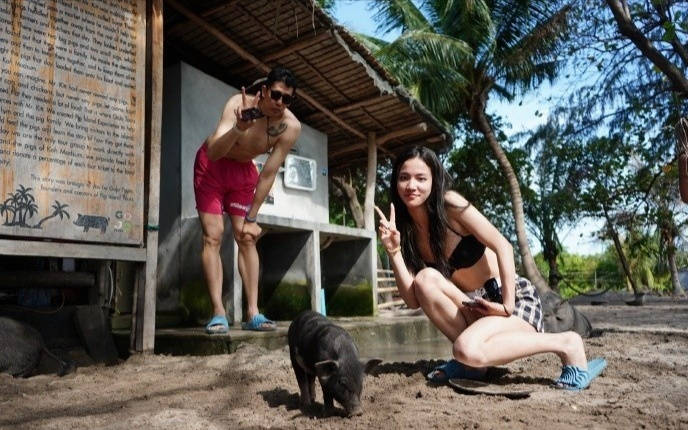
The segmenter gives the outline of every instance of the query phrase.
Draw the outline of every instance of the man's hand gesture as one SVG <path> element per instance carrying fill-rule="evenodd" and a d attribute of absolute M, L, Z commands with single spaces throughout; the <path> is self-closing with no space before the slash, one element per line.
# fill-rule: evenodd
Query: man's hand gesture
<path fill-rule="evenodd" d="M 234 112 L 235 113 L 236 121 L 235 127 L 236 127 L 243 132 L 252 127 L 256 120 L 257 119 L 250 119 L 245 122 L 242 118 L 242 111 L 250 109 L 258 109 L 258 105 L 260 100 L 260 96 L 261 92 L 257 92 L 255 96 L 252 101 L 248 101 L 247 99 L 245 87 L 242 87 L 242 100 L 241 105 L 236 108 Z M 261 88 L 265 91 L 265 85 Z"/>
<path fill-rule="evenodd" d="M 400 232 L 397 230 L 395 222 L 395 209 L 393 204 L 391 203 L 389 221 L 381 210 L 375 205 L 375 209 L 379 216 L 380 220 L 379 228 L 378 228 L 380 239 L 383 245 L 388 252 L 392 252 L 396 250 L 400 247 Z"/>

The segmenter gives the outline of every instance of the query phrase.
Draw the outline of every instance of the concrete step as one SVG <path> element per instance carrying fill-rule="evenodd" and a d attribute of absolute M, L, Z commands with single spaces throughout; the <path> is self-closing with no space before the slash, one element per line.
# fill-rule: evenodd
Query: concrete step
<path fill-rule="evenodd" d="M 290 321 L 277 321 L 277 330 L 270 332 L 262 332 L 244 331 L 237 327 L 230 327 L 229 333 L 221 335 L 207 335 L 203 327 L 183 328 L 166 328 L 156 330 L 155 341 L 155 353 L 175 355 L 207 355 L 233 353 L 241 343 L 255 344 L 268 349 L 279 349 L 287 346 L 287 333 Z M 398 311 L 377 317 L 329 318 L 334 322 L 347 330 L 352 336 L 360 349 L 376 349 L 403 344 L 411 344 L 444 338 L 442 334 L 436 329 L 424 315 L 409 315 L 409 312 Z M 129 340 L 129 330 L 114 330 L 113 333 L 121 356 L 125 358 L 128 354 Z"/>

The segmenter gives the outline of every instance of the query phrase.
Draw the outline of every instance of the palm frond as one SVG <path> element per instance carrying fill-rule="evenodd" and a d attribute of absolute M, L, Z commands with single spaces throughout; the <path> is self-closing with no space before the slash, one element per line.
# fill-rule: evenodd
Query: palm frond
<path fill-rule="evenodd" d="M 522 31 L 522 36 L 517 40 L 513 40 L 503 37 L 499 41 L 502 45 L 495 46 L 495 54 L 492 60 L 495 74 L 509 83 L 510 88 L 529 89 L 546 79 L 553 80 L 562 62 L 557 60 L 559 43 L 566 29 L 566 16 L 570 8 L 565 6 L 554 14 L 537 23 L 526 32 Z"/>
<path fill-rule="evenodd" d="M 500 98 L 505 100 L 509 102 L 513 101 L 514 97 L 514 96 L 513 92 L 508 90 L 502 85 L 498 84 L 494 84 L 491 88 L 494 93 Z"/>
<path fill-rule="evenodd" d="M 367 35 L 362 33 L 352 32 L 353 36 L 369 50 L 375 55 L 379 51 L 386 47 L 390 42 L 386 41 L 382 39 Z"/>
<path fill-rule="evenodd" d="M 459 69 L 467 62 L 471 62 L 471 49 L 464 41 L 448 36 L 429 31 L 410 31 L 404 33 L 399 37 L 385 47 L 378 51 L 379 57 L 383 59 L 393 57 L 402 60 L 415 62 L 417 61 L 432 62 L 436 62 L 450 68 Z"/>
<path fill-rule="evenodd" d="M 414 30 L 427 30 L 431 28 L 431 24 L 411 0 L 379 0 L 374 3 L 373 10 L 375 10 L 375 14 L 372 18 L 378 23 L 378 30 L 385 34 L 393 30 L 401 29 L 401 31 Z"/>
<path fill-rule="evenodd" d="M 488 45 L 493 38 L 495 33 L 494 21 L 492 19 L 490 7 L 486 1 L 482 0 L 434 0 L 434 8 L 438 9 L 442 9 L 440 22 L 437 26 L 440 32 L 457 38 L 465 41 L 476 53 Z"/>
<path fill-rule="evenodd" d="M 496 67 L 512 67 L 524 62 L 537 62 L 542 59 L 550 59 L 557 53 L 556 49 L 567 27 L 567 17 L 570 7 L 566 6 L 555 13 L 527 28 L 520 27 L 520 38 L 512 40 L 514 32 L 508 37 L 505 36 L 506 31 L 499 34 L 496 48 L 499 53 L 495 62 Z M 517 17 L 514 21 L 520 21 Z M 520 23 L 527 26 L 527 23 Z"/>

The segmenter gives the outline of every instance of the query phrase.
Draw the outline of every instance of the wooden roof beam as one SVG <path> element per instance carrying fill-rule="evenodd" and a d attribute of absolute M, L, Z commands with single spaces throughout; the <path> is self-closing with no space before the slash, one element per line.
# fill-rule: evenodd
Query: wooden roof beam
<path fill-rule="evenodd" d="M 333 108 L 333 112 L 338 113 L 346 112 L 352 110 L 372 104 L 381 100 L 387 96 L 385 95 L 378 95 L 380 96 L 375 96 L 367 99 L 358 101 L 350 104 L 337 107 Z"/>
<path fill-rule="evenodd" d="M 222 10 L 231 8 L 237 4 L 239 0 L 231 0 L 226 3 L 219 6 L 213 7 L 197 14 L 202 18 L 206 18 Z M 165 32 L 167 37 L 173 37 L 182 31 L 186 29 L 189 25 L 193 23 L 192 21 L 187 19 L 174 25 Z"/>
<path fill-rule="evenodd" d="M 393 139 L 405 136 L 427 132 L 427 125 L 425 122 L 421 122 L 409 127 L 394 131 L 381 136 L 376 139 L 376 143 L 379 149 L 387 142 Z M 350 146 L 334 153 L 329 155 L 332 157 L 336 157 L 351 152 L 367 148 L 367 142 L 362 142 Z"/>
<path fill-rule="evenodd" d="M 262 72 L 267 74 L 271 70 L 268 66 L 236 43 L 228 37 L 221 31 L 182 5 L 176 0 L 164 0 L 167 4 L 211 34 L 243 58 L 251 63 L 255 67 Z M 328 109 L 323 106 L 302 90 L 297 89 L 296 94 L 315 108 L 321 111 L 334 122 L 354 135 L 362 139 L 366 138 L 365 134 L 357 130 L 348 124 Z"/>
<path fill-rule="evenodd" d="M 315 36 L 303 39 L 297 42 L 284 47 L 283 48 L 273 52 L 260 55 L 264 62 L 267 62 L 278 59 L 295 52 L 326 40 L 332 36 L 331 31 L 327 31 Z M 251 69 L 251 65 L 245 65 L 235 69 L 236 73 L 240 74 Z"/>
<path fill-rule="evenodd" d="M 339 114 L 360 108 L 362 108 L 380 101 L 384 99 L 391 94 L 386 94 L 367 98 L 369 99 L 362 100 L 352 103 L 333 108 L 332 113 Z M 303 118 L 306 122 L 307 121 L 317 116 L 323 114 L 320 112 L 314 112 Z"/>

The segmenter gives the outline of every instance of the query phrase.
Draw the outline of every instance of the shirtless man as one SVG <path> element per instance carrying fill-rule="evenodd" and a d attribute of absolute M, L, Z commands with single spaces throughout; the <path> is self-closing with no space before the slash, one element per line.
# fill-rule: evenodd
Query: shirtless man
<path fill-rule="evenodd" d="M 247 321 L 241 325 L 243 329 L 263 331 L 275 329 L 275 324 L 258 312 L 258 291 L 259 259 L 256 247 L 256 241 L 262 230 L 255 222 L 259 209 L 271 188 L 279 168 L 300 134 L 301 124 L 287 106 L 294 101 L 296 86 L 295 78 L 288 69 L 276 67 L 269 73 L 260 90 L 255 96 L 247 95 L 243 86 L 241 94 L 234 95 L 228 100 L 216 129 L 198 150 L 194 166 L 194 185 L 196 204 L 203 231 L 202 263 L 213 309 L 213 317 L 206 327 L 207 333 L 226 333 L 229 328 L 222 299 L 223 274 L 220 250 L 224 229 L 223 211 L 229 215 L 234 238 L 238 245 L 238 264 L 248 304 Z M 269 154 L 260 174 L 253 162 L 253 158 L 264 153 Z M 242 111 L 252 108 L 262 117 L 255 119 L 242 119 Z"/>

